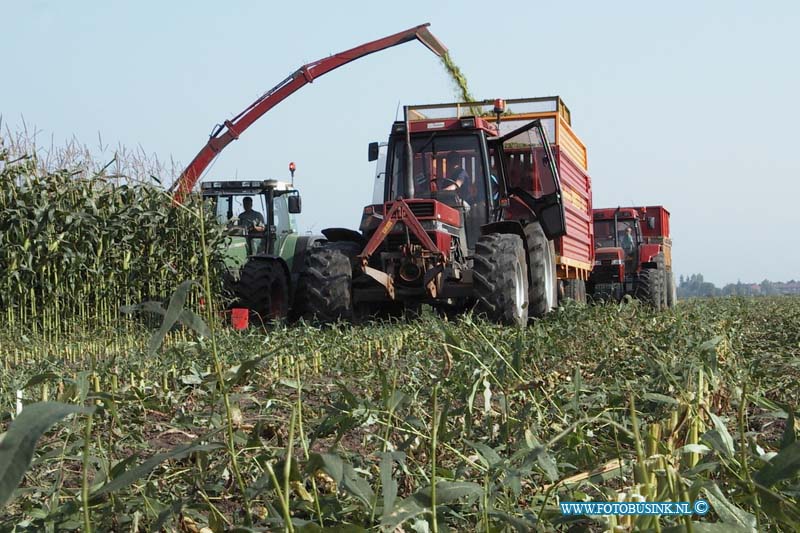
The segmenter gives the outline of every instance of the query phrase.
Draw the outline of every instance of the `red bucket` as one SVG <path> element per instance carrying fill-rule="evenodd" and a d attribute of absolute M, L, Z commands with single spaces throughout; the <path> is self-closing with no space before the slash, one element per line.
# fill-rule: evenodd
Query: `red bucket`
<path fill-rule="evenodd" d="M 239 331 L 247 329 L 249 324 L 249 309 L 245 308 L 233 308 L 231 312 L 231 322 L 234 329 Z"/>

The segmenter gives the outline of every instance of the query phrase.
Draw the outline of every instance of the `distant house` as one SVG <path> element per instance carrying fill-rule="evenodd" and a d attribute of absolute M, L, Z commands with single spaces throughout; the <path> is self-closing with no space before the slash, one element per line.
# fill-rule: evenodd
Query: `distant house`
<path fill-rule="evenodd" d="M 784 283 L 776 283 L 776 288 L 780 294 L 793 295 L 800 295 L 800 282 L 791 281 Z"/>

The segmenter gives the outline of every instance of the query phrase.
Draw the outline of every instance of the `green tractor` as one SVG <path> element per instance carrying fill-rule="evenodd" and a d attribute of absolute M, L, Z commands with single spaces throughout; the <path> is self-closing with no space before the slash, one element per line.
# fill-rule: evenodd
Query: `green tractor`
<path fill-rule="evenodd" d="M 249 309 L 251 319 L 255 324 L 287 318 L 293 306 L 298 279 L 304 263 L 305 253 L 322 236 L 299 235 L 293 215 L 301 212 L 301 196 L 292 184 L 276 180 L 258 180 L 248 181 L 215 180 L 201 183 L 203 199 L 209 199 L 219 222 L 226 225 L 230 243 L 227 253 L 224 276 L 226 289 L 234 303 L 230 306 Z"/>

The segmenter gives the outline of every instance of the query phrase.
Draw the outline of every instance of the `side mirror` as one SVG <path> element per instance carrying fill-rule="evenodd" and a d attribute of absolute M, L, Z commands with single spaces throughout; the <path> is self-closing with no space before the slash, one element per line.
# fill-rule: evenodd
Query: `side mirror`
<path fill-rule="evenodd" d="M 654 217 L 648 217 L 647 221 L 647 225 L 649 229 L 655 229 L 656 227 L 656 218 Z"/>
<path fill-rule="evenodd" d="M 298 195 L 294 195 L 287 198 L 288 206 L 288 210 L 290 214 L 297 214 L 301 213 L 301 197 Z"/>
<path fill-rule="evenodd" d="M 371 142 L 368 146 L 368 161 L 372 162 L 377 160 L 379 156 L 379 142 Z"/>

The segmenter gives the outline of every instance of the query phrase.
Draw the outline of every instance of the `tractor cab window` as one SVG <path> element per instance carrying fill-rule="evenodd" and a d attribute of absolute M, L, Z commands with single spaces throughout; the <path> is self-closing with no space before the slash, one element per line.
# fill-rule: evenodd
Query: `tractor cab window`
<path fill-rule="evenodd" d="M 412 178 L 414 182 L 414 198 L 434 198 L 454 207 L 461 208 L 464 200 L 467 204 L 485 203 L 486 193 L 486 178 L 479 136 L 474 134 L 462 135 L 446 135 L 436 132 L 427 135 L 414 137 L 411 142 L 413 151 L 412 166 Z M 388 190 L 390 199 L 403 195 L 403 185 L 406 178 L 406 145 L 404 139 L 397 139 L 394 146 L 391 169 L 390 182 Z"/>
<path fill-rule="evenodd" d="M 239 217 L 245 213 L 245 198 L 250 198 L 252 202 L 251 209 L 261 215 L 262 219 L 266 220 L 266 201 L 264 195 L 257 192 L 246 195 L 240 194 L 226 194 L 218 195 L 213 197 L 214 207 L 216 217 L 219 223 L 227 226 L 229 230 L 233 233 L 243 234 L 245 232 L 243 226 Z M 283 208 L 287 215 L 287 220 L 286 224 L 288 227 L 288 207 L 284 205 Z M 254 215 L 246 215 L 243 219 L 251 219 Z M 283 200 L 284 204 L 287 202 Z"/>
<path fill-rule="evenodd" d="M 232 196 L 228 195 L 229 196 L 217 196 L 211 197 L 213 202 L 216 219 L 222 225 L 227 224 L 233 217 Z"/>
<path fill-rule="evenodd" d="M 639 241 L 639 232 L 638 225 L 634 219 L 618 219 L 615 227 L 614 220 L 599 220 L 594 222 L 594 228 L 595 248 L 612 247 L 621 247 L 625 251 L 627 255 L 632 255 L 638 247 Z"/>
<path fill-rule="evenodd" d="M 556 192 L 558 185 L 550 158 L 549 149 L 545 147 L 545 143 L 539 128 L 528 128 L 515 134 L 511 133 L 504 137 L 503 147 L 506 178 L 509 189 L 518 188 L 529 192 L 536 199 Z"/>
<path fill-rule="evenodd" d="M 286 233 L 292 233 L 292 225 L 290 219 L 290 214 L 288 208 L 288 195 L 285 194 L 280 196 L 275 197 L 273 201 L 274 211 L 274 222 L 277 234 Z M 266 221 L 266 213 L 264 213 L 265 219 Z"/>
<path fill-rule="evenodd" d="M 605 248 L 610 247 L 612 248 L 616 246 L 614 221 L 611 220 L 594 221 L 594 230 L 595 248 Z"/>

